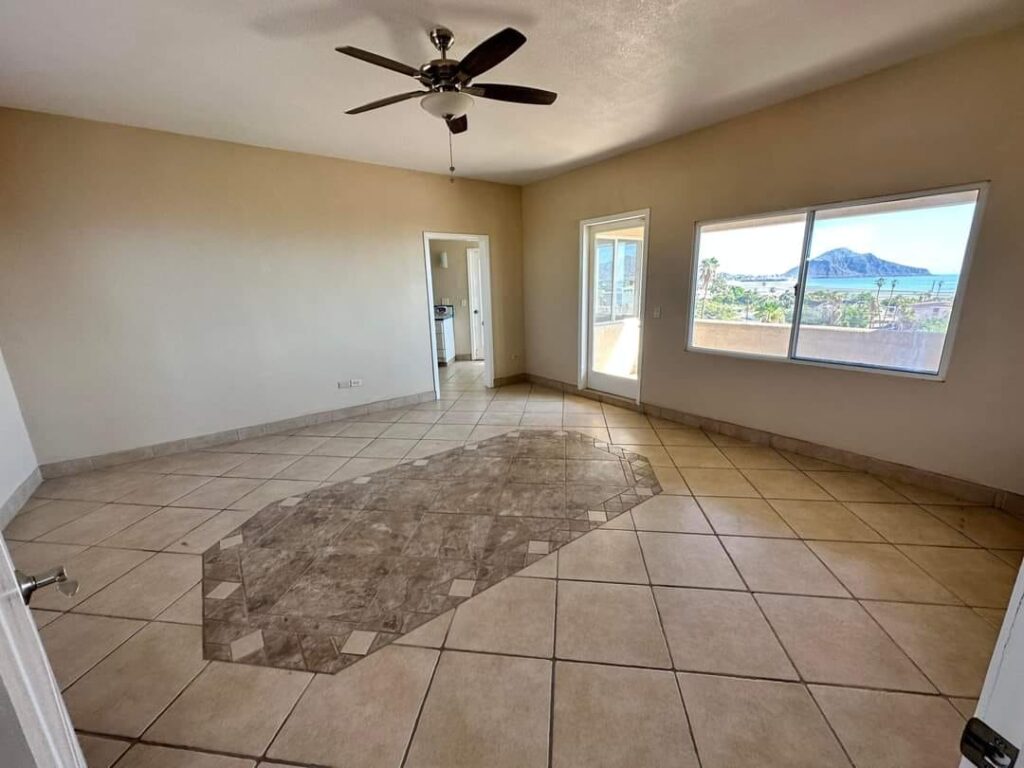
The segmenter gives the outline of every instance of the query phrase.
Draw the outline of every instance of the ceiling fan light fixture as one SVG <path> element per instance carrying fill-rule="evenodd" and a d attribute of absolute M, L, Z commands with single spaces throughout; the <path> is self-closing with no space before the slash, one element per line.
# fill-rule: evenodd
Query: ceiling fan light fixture
<path fill-rule="evenodd" d="M 430 114 L 436 117 L 444 119 L 449 117 L 458 118 L 466 114 L 470 109 L 475 101 L 467 94 L 456 91 L 440 91 L 428 94 L 421 99 L 421 107 Z"/>

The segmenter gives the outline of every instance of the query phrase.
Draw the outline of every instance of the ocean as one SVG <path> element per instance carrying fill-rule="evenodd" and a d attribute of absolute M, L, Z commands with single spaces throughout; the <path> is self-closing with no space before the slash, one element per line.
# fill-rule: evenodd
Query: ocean
<path fill-rule="evenodd" d="M 892 280 L 897 280 L 895 292 L 918 294 L 938 290 L 938 283 L 942 282 L 941 293 L 946 296 L 952 296 L 956 291 L 959 275 L 953 274 L 936 275 L 884 277 L 882 294 L 887 295 L 891 289 Z M 878 292 L 877 277 L 813 278 L 808 280 L 808 291 L 823 290 L 846 292 Z M 762 293 L 767 293 L 772 287 L 778 293 L 784 290 L 792 290 L 795 280 L 791 279 L 767 279 L 762 281 L 756 280 L 728 281 L 732 284 Z"/>

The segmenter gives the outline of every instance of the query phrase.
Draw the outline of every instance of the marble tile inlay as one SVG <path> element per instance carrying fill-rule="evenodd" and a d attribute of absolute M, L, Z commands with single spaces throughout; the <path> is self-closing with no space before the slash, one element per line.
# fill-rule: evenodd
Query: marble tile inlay
<path fill-rule="evenodd" d="M 332 674 L 389 643 L 661 491 L 651 464 L 642 456 L 574 431 L 533 430 L 513 432 L 408 462 L 270 504 L 203 554 L 203 637 L 205 658 Z M 238 582 L 242 586 L 226 594 L 221 582 Z"/>

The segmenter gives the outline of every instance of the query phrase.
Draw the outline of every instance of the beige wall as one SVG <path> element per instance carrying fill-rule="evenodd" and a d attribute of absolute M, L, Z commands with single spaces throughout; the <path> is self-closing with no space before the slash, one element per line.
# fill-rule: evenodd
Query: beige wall
<path fill-rule="evenodd" d="M 477 241 L 441 240 L 431 240 L 430 246 L 433 280 L 434 304 L 451 303 L 455 307 L 454 330 L 456 355 L 467 357 L 471 355 L 469 291 L 466 249 L 477 246 Z M 448 254 L 448 269 L 443 269 L 440 265 L 440 255 L 443 251 Z"/>
<path fill-rule="evenodd" d="M 37 466 L 36 458 L 8 372 L 2 352 L 0 352 L 0 508 L 35 470 Z M 0 528 L 4 521 L 0 520 Z"/>
<path fill-rule="evenodd" d="M 20 111 L 0 110 L 0 341 L 41 463 L 92 455 L 424 391 L 433 388 L 422 240 L 423 231 L 474 231 L 491 237 L 495 376 L 522 371 L 521 220 L 519 188 L 466 180 L 450 185 L 446 177 Z M 362 377 L 364 388 L 338 390 L 336 381 Z"/>
<path fill-rule="evenodd" d="M 526 187 L 523 195 L 525 322 L 528 372 L 568 382 L 576 381 L 579 219 L 650 207 L 651 224 L 642 397 L 645 402 L 781 433 L 1024 493 L 1024 225 L 1024 26 L 926 58 Z M 704 355 L 685 351 L 694 222 L 982 180 L 992 183 L 947 381 L 943 383 L 869 373 Z M 653 307 L 661 306 L 661 319 L 653 319 Z"/>

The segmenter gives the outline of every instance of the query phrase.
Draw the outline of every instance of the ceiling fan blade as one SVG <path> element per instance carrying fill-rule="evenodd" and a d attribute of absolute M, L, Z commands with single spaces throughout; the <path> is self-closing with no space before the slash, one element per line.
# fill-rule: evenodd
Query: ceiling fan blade
<path fill-rule="evenodd" d="M 458 134 L 464 132 L 468 129 L 468 120 L 466 115 L 463 115 L 458 118 L 446 118 L 446 122 L 452 134 Z"/>
<path fill-rule="evenodd" d="M 361 60 L 408 76 L 417 77 L 420 73 L 418 69 L 402 63 L 374 53 L 358 48 L 350 46 L 336 47 L 336 51 Z"/>
<path fill-rule="evenodd" d="M 519 103 L 543 105 L 551 105 L 556 99 L 558 94 L 553 92 L 529 87 L 501 84 L 475 84 L 461 88 L 462 92 L 488 99 Z"/>
<path fill-rule="evenodd" d="M 516 29 L 507 27 L 481 43 L 466 55 L 461 61 L 458 68 L 458 75 L 464 83 L 489 70 L 507 58 L 526 42 L 526 37 Z"/>
<path fill-rule="evenodd" d="M 422 90 L 404 93 L 378 100 L 353 109 L 347 110 L 345 114 L 352 115 L 358 114 L 389 105 L 428 94 L 431 91 Z"/>

